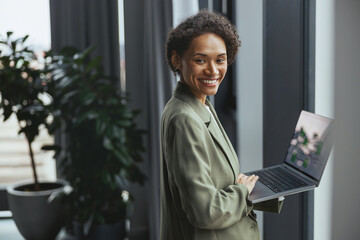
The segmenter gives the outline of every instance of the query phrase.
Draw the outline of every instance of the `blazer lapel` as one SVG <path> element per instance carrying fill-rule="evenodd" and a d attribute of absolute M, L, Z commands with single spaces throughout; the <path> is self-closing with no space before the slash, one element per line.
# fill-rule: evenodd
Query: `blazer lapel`
<path fill-rule="evenodd" d="M 211 119 L 210 123 L 208 126 L 209 131 L 214 139 L 216 140 L 226 156 L 232 169 L 234 176 L 234 181 L 236 180 L 239 169 L 239 166 L 236 154 L 234 151 L 230 141 L 227 136 L 221 124 L 211 103 L 207 100 L 206 99 L 206 104 L 210 107 L 210 111 L 211 111 L 214 117 L 216 122 L 214 122 L 214 119 Z"/>
<path fill-rule="evenodd" d="M 205 107 L 201 104 L 199 100 L 196 99 L 187 86 L 180 82 L 179 81 L 174 91 L 174 96 L 188 103 L 194 110 L 204 122 L 208 129 L 212 137 L 217 144 L 223 152 L 227 159 L 232 170 L 234 178 L 234 183 L 237 176 L 237 172 L 239 168 L 238 165 L 237 158 L 235 153 L 232 149 L 231 144 L 224 131 L 222 127 L 210 102 L 206 99 L 206 103 L 210 108 L 211 112 L 213 113 L 214 117 L 217 122 L 218 127 L 212 118 L 211 115 Z"/>
<path fill-rule="evenodd" d="M 237 155 L 233 147 L 231 142 L 222 126 L 212 105 L 208 100 L 206 104 L 210 107 L 211 112 L 213 113 L 214 117 L 215 118 L 217 122 L 223 137 L 224 137 L 225 140 L 227 145 L 228 146 L 231 153 L 232 153 L 233 159 L 235 159 L 238 164 Z"/>
<path fill-rule="evenodd" d="M 223 152 L 227 159 L 232 170 L 234 178 L 234 182 L 236 178 L 235 168 L 236 169 L 234 165 L 232 160 L 233 158 L 233 156 L 228 146 L 222 133 L 218 126 L 216 126 L 216 121 L 215 123 L 213 119 L 211 119 L 209 124 L 208 125 L 208 129 L 215 142 L 216 142 Z"/>

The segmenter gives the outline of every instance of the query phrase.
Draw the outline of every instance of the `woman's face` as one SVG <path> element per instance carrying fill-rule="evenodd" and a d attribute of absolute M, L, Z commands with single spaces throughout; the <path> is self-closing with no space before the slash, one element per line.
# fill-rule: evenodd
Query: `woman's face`
<path fill-rule="evenodd" d="M 210 33 L 205 33 L 193 39 L 189 47 L 181 57 L 177 56 L 175 58 L 180 58 L 180 62 L 174 64 L 176 67 L 180 63 L 179 67 L 181 80 L 183 82 L 187 85 L 195 96 L 204 104 L 206 96 L 211 96 L 216 94 L 219 86 L 225 76 L 227 69 L 227 57 L 226 46 L 224 40 L 216 34 Z"/>

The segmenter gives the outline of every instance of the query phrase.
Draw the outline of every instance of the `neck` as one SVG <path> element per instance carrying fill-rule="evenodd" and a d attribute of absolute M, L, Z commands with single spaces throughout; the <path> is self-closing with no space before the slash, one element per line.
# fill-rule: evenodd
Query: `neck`
<path fill-rule="evenodd" d="M 205 104 L 206 96 L 202 97 L 198 97 L 194 94 L 197 99 L 204 105 L 207 105 Z"/>
<path fill-rule="evenodd" d="M 206 105 L 205 103 L 206 99 L 206 95 L 200 93 L 194 89 L 192 88 L 187 84 L 186 83 L 185 81 L 181 80 L 180 81 L 184 84 L 188 87 L 188 88 L 199 101 L 204 105 Z"/>

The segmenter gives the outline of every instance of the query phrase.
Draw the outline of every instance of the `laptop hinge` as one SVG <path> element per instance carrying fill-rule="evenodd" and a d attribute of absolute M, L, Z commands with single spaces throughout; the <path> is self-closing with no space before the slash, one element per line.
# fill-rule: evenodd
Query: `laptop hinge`
<path fill-rule="evenodd" d="M 301 177 L 315 184 L 317 188 L 318 184 L 319 186 L 319 181 L 316 179 L 312 177 L 308 174 L 305 173 L 301 171 L 295 167 L 285 162 L 283 164 L 286 168 L 290 170 L 294 173 L 295 173 Z"/>

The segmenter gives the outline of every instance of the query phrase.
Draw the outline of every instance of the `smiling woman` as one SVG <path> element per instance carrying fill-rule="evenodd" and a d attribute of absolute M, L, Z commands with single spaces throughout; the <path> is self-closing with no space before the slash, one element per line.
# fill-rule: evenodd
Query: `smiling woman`
<path fill-rule="evenodd" d="M 246 200 L 258 179 L 256 175 L 246 176 L 240 173 L 240 168 L 236 153 L 219 120 L 213 106 L 205 97 L 215 95 L 227 72 L 227 68 L 234 60 L 240 44 L 235 28 L 227 19 L 220 15 L 206 11 L 201 12 L 187 19 L 170 32 L 166 46 L 168 64 L 175 74 L 179 74 L 180 80 L 176 87 L 172 97 L 166 105 L 162 115 L 161 130 L 161 239 L 183 240 L 202 239 L 210 240 L 214 239 L 237 239 L 256 240 L 260 239 L 259 231 L 252 205 Z"/>
<path fill-rule="evenodd" d="M 200 102 L 205 104 L 206 96 L 212 96 L 216 94 L 217 90 L 225 75 L 227 70 L 227 63 L 226 46 L 224 40 L 216 34 L 210 33 L 206 33 L 193 39 L 191 45 L 184 53 L 182 57 L 173 50 L 172 54 L 171 61 L 174 66 L 178 66 L 181 81 L 185 83 Z"/>

